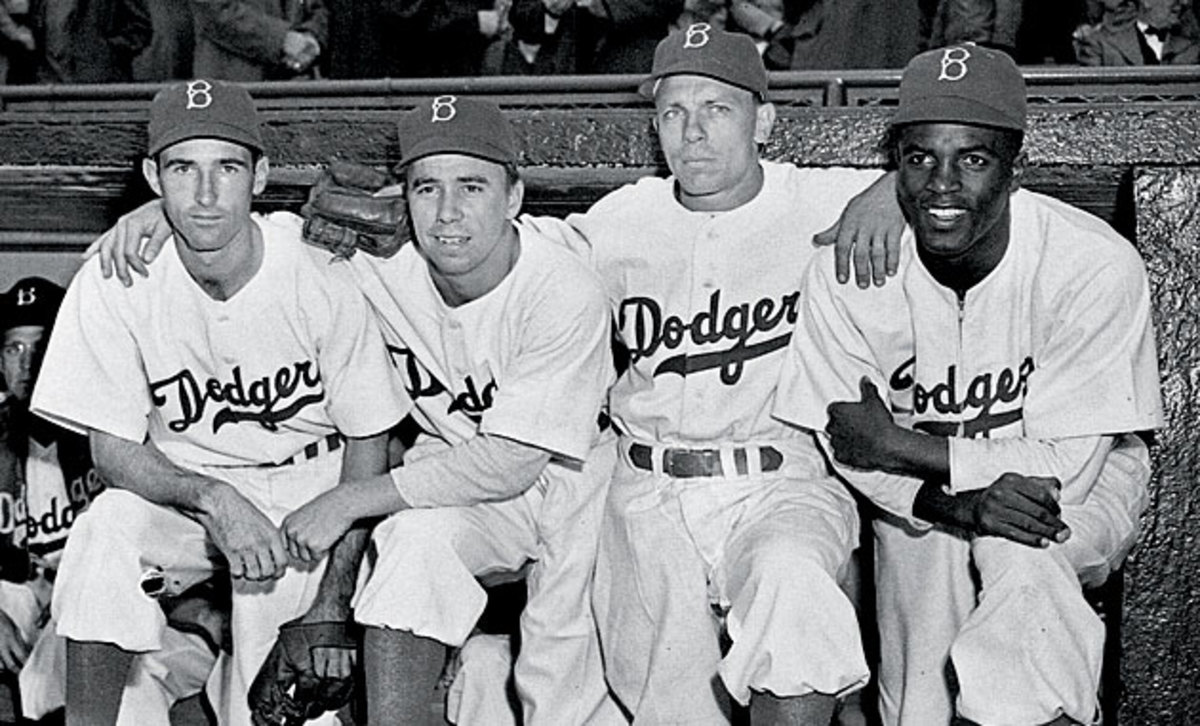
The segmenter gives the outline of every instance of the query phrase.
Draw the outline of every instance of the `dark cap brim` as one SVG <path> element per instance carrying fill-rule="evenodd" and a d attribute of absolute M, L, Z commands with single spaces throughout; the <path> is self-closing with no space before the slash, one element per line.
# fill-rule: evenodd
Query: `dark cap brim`
<path fill-rule="evenodd" d="M 215 123 L 210 121 L 200 123 L 188 124 L 181 124 L 171 129 L 158 138 L 148 152 L 151 157 L 156 156 L 163 150 L 182 141 L 199 138 L 213 138 L 236 143 L 260 154 L 265 151 L 261 138 L 256 137 L 242 128 L 231 124 Z"/>
<path fill-rule="evenodd" d="M 678 69 L 669 68 L 653 75 L 642 82 L 638 88 L 638 93 L 644 97 L 653 100 L 658 82 L 669 76 L 690 75 L 705 77 L 722 82 L 734 87 L 748 91 L 761 101 L 766 101 L 766 88 L 759 89 L 747 84 L 733 81 L 721 74 L 720 70 L 706 69 L 702 70 L 682 64 Z"/>
<path fill-rule="evenodd" d="M 503 165 L 517 163 L 517 156 L 514 151 L 497 144 L 490 139 L 479 137 L 430 136 L 406 148 L 397 166 L 402 168 L 421 158 L 438 154 L 458 154 L 470 156 Z"/>
<path fill-rule="evenodd" d="M 925 122 L 938 123 L 960 123 L 1024 131 L 1026 127 L 1025 120 L 978 101 L 955 96 L 928 96 L 912 101 L 902 101 L 899 109 L 890 122 L 891 126 Z"/>

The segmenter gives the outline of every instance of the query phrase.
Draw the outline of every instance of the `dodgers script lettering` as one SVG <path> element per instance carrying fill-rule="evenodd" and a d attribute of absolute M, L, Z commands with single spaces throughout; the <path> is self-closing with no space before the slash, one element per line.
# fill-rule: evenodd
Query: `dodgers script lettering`
<path fill-rule="evenodd" d="M 208 404 L 229 404 L 214 414 L 212 422 L 213 434 L 228 422 L 255 421 L 271 432 L 278 428 L 278 424 L 294 416 L 304 407 L 324 400 L 320 374 L 311 361 L 299 361 L 287 366 L 281 366 L 274 375 L 262 376 L 246 386 L 240 365 L 233 368 L 231 382 L 210 377 L 201 384 L 190 370 L 185 369 L 167 378 L 152 382 L 150 387 L 153 404 L 161 409 L 174 399 L 180 416 L 167 422 L 169 429 L 180 434 L 203 419 Z M 289 400 L 297 390 L 307 391 L 279 409 L 279 404 Z"/>
<path fill-rule="evenodd" d="M 710 295 L 708 307 L 687 321 L 675 315 L 664 316 L 660 305 L 656 300 L 646 297 L 632 297 L 622 301 L 618 323 L 630 351 L 632 364 L 661 350 L 672 351 L 680 347 L 688 336 L 694 345 L 710 345 L 733 340 L 733 345 L 725 349 L 696 355 L 680 354 L 663 359 L 654 370 L 654 376 L 671 373 L 683 376 L 711 369 L 719 369 L 721 382 L 730 386 L 739 382 L 746 361 L 763 356 L 787 346 L 798 314 L 797 307 L 800 292 L 789 293 L 778 300 L 763 298 L 755 302 L 731 305 L 722 311 L 719 290 Z M 769 333 L 786 323 L 786 331 L 775 337 L 752 344 L 748 342 L 755 334 Z"/>

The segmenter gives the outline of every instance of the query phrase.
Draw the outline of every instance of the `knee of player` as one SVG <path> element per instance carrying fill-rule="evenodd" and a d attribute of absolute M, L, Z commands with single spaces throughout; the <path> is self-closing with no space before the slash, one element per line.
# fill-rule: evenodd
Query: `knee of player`
<path fill-rule="evenodd" d="M 71 529 L 71 538 L 114 537 L 132 534 L 149 525 L 149 508 L 155 506 L 136 494 L 120 489 L 106 489 L 93 500 L 84 514 L 77 518 Z"/>
<path fill-rule="evenodd" d="M 458 518 L 453 513 L 453 508 L 407 509 L 389 517 L 376 527 L 373 538 L 381 556 L 393 549 L 399 549 L 410 554 L 423 550 L 442 551 L 456 540 L 459 529 L 457 525 Z"/>
<path fill-rule="evenodd" d="M 749 578 L 759 583 L 757 589 L 768 588 L 779 592 L 793 591 L 801 596 L 821 587 L 836 586 L 835 572 L 839 569 L 836 564 L 823 562 L 821 557 L 806 547 L 801 542 L 777 539 L 761 549 L 755 551 L 751 564 Z"/>

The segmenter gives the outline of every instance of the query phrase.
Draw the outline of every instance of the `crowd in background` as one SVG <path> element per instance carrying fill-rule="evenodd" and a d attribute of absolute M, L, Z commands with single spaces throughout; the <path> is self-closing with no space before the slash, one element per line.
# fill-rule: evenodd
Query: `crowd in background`
<path fill-rule="evenodd" d="M 1196 0 L 1072 0 L 1050 3 L 1027 0 L 916 0 L 882 3 L 863 0 L 0 0 L 0 80 L 9 83 L 153 82 L 198 77 L 248 81 L 293 79 L 638 73 L 650 67 L 655 44 L 672 29 L 703 21 L 755 36 L 769 70 L 900 67 L 921 50 L 967 39 L 1006 50 L 1022 64 L 1142 65 L 1200 63 L 1200 8 Z"/>

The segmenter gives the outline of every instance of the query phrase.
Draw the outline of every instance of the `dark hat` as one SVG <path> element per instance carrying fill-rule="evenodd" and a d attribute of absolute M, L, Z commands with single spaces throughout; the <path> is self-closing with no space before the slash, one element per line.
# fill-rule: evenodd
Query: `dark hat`
<path fill-rule="evenodd" d="M 502 164 L 516 164 L 518 159 L 518 145 L 510 124 L 495 104 L 487 101 L 451 95 L 443 95 L 422 102 L 399 121 L 399 138 L 402 157 L 398 166 L 405 166 L 417 159 L 436 154 L 450 153 L 467 155 Z"/>
<path fill-rule="evenodd" d="M 656 48 L 651 76 L 639 86 L 639 92 L 646 97 L 653 97 L 657 82 L 665 77 L 675 75 L 698 75 L 713 78 L 750 91 L 765 101 L 767 92 L 767 74 L 760 54 L 753 40 L 746 34 L 728 32 L 705 23 L 694 23 L 685 29 L 673 32 L 661 41 Z"/>
<path fill-rule="evenodd" d="M 904 70 L 899 91 L 899 109 L 890 122 L 893 126 L 918 122 L 937 122 L 962 123 L 1024 131 L 1026 127 L 1026 88 L 1023 76 L 1012 59 L 1004 52 L 967 43 L 928 51 L 913 58 Z"/>
<path fill-rule="evenodd" d="M 65 293 L 64 289 L 55 283 L 40 277 L 28 277 L 20 280 L 0 297 L 0 332 L 23 326 L 42 326 L 48 329 L 52 327 Z"/>
<path fill-rule="evenodd" d="M 264 151 L 257 110 L 247 91 L 239 85 L 222 81 L 197 79 L 167 87 L 157 93 L 151 104 L 149 128 L 149 156 L 155 156 L 167 147 L 179 142 L 196 138 L 215 138 L 240 144 L 260 154 Z"/>

